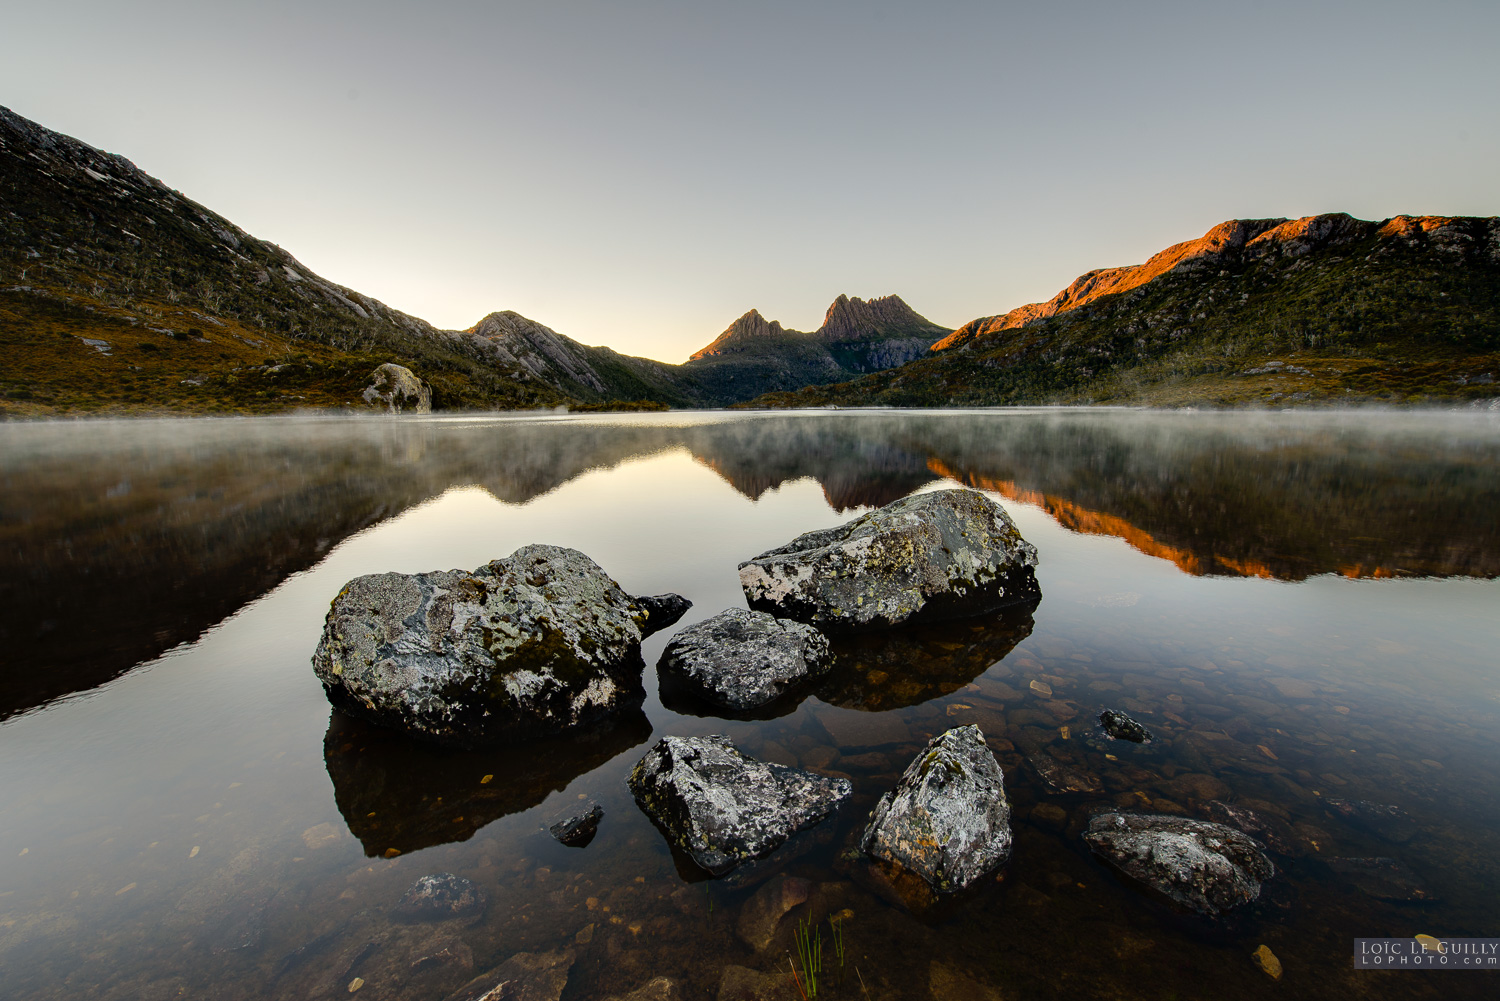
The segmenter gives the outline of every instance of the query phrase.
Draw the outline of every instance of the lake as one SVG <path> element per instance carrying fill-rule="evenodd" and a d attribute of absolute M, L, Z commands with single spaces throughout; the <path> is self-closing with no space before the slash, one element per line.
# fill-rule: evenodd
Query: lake
<path fill-rule="evenodd" d="M 13 999 L 338 997 L 440 999 L 517 953 L 548 957 L 569 1000 L 621 997 L 663 975 L 683 998 L 800 998 L 787 966 L 798 921 L 819 922 L 825 950 L 819 996 L 831 998 L 1259 998 L 1276 989 L 1304 998 L 1494 997 L 1496 974 L 1353 970 L 1355 937 L 1500 936 L 1500 421 L 1492 415 L 1413 413 L 1138 413 L 1121 409 L 996 412 L 699 413 L 81 422 L 0 425 L 0 805 L 0 995 Z M 454 752 L 419 745 L 333 712 L 309 664 L 330 600 L 360 574 L 476 567 L 536 541 L 582 549 L 632 594 L 682 593 L 694 603 L 682 626 L 744 603 L 735 567 L 763 551 L 918 491 L 961 485 L 998 499 L 1039 553 L 1040 603 L 985 617 L 843 642 L 832 675 L 767 718 L 725 720 L 660 694 L 654 665 L 676 626 L 646 640 L 645 709 L 611 730 L 530 747 Z M 728 734 L 747 755 L 853 779 L 853 800 L 746 878 L 708 879 L 673 852 L 624 785 L 631 767 L 660 735 Z M 912 908 L 880 886 L 850 850 L 874 805 L 931 736 L 969 722 L 982 728 L 1004 771 L 1016 840 L 999 876 L 935 908 Z M 1117 808 L 1217 819 L 1229 808 L 1259 815 L 1276 870 L 1257 901 L 1216 922 L 1176 912 L 1092 857 L 1079 836 L 1094 811 Z M 420 875 L 458 873 L 483 887 L 490 903 L 477 921 L 406 922 L 394 905 Z M 586 799 L 605 810 L 597 838 L 581 849 L 554 842 L 545 826 Z M 1103 738 L 1095 719 L 1104 707 L 1127 711 L 1157 735 L 1144 746 Z M 810 892 L 778 922 L 760 906 L 776 872 L 809 880 Z M 1277 985 L 1250 958 L 1264 944 L 1285 970 Z M 840 924 L 844 962 L 837 961 L 829 917 Z"/>

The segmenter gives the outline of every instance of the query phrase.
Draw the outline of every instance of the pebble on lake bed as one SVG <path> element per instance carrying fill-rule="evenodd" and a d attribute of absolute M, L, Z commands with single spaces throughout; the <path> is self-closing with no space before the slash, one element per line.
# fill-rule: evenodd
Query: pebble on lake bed
<path fill-rule="evenodd" d="M 1284 972 L 1280 961 L 1268 946 L 1261 944 L 1252 955 L 1253 960 L 1258 967 L 1274 980 L 1279 980 Z"/>

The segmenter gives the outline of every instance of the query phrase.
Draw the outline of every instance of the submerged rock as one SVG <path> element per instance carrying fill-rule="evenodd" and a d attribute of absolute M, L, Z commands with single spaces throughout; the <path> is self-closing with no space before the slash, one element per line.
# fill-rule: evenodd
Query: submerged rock
<path fill-rule="evenodd" d="M 558 1001 L 567 983 L 569 973 L 577 956 L 571 948 L 540 953 L 517 953 L 500 965 L 477 977 L 447 997 L 446 1001 Z"/>
<path fill-rule="evenodd" d="M 730 609 L 678 632 L 667 644 L 658 666 L 659 674 L 692 695 L 731 710 L 748 710 L 767 704 L 797 686 L 826 674 L 832 664 L 829 643 L 816 629 L 797 621 L 776 618 L 763 612 Z"/>
<path fill-rule="evenodd" d="M 636 765 L 627 781 L 637 801 L 673 842 L 707 872 L 718 876 L 749 860 L 769 854 L 793 834 L 826 820 L 852 792 L 851 782 L 745 757 L 724 734 L 698 737 L 663 737 Z"/>
<path fill-rule="evenodd" d="M 836 528 L 808 533 L 739 566 L 740 581 L 751 608 L 813 624 L 821 629 L 854 630 L 978 615 L 1013 601 L 1041 596 L 1035 579 L 1036 549 L 1024 540 L 1002 507 L 973 490 L 954 489 L 909 496 Z"/>
<path fill-rule="evenodd" d="M 1214 916 L 1259 897 L 1261 882 L 1273 876 L 1275 868 L 1261 850 L 1260 844 L 1238 830 L 1219 824 L 1177 816 L 1109 812 L 1094 817 L 1083 837 L 1094 853 L 1130 877 L 1197 913 Z"/>
<path fill-rule="evenodd" d="M 392 363 L 383 363 L 372 372 L 370 385 L 363 390 L 362 398 L 366 404 L 385 409 L 392 414 L 400 413 L 404 409 L 420 414 L 432 413 L 431 389 L 408 368 Z"/>
<path fill-rule="evenodd" d="M 1206 812 L 1211 820 L 1236 828 L 1260 841 L 1273 851 L 1290 856 L 1299 856 L 1308 854 L 1301 840 L 1288 823 L 1280 818 L 1259 812 L 1238 804 L 1230 804 L 1215 799 L 1206 804 Z"/>
<path fill-rule="evenodd" d="M 415 921 L 448 919 L 452 918 L 475 919 L 483 915 L 488 903 L 488 896 L 482 888 L 470 880 L 450 873 L 440 873 L 423 876 L 417 880 L 406 890 L 393 912 L 399 919 Z"/>
<path fill-rule="evenodd" d="M 772 942 L 783 918 L 791 910 L 807 901 L 812 891 L 811 881 L 797 877 L 778 875 L 761 886 L 743 905 L 736 922 L 736 932 L 741 939 L 757 952 L 764 951 Z"/>
<path fill-rule="evenodd" d="M 514 742 L 566 731 L 636 708 L 642 703 L 640 642 L 652 615 L 651 608 L 627 594 L 587 556 L 573 549 L 532 544 L 474 571 L 372 574 L 347 583 L 332 603 L 312 664 L 332 703 L 352 714 L 430 740 L 468 746 L 500 741 Z"/>
<path fill-rule="evenodd" d="M 1005 794 L 1002 770 L 978 726 L 970 725 L 952 729 L 932 739 L 906 769 L 896 787 L 882 796 L 861 839 L 861 848 L 868 854 L 900 866 L 922 877 L 935 892 L 961 890 L 1006 861 L 1011 847 L 1010 808 Z"/>
<path fill-rule="evenodd" d="M 581 807 L 551 825 L 548 830 L 552 837 L 563 844 L 572 847 L 585 847 L 592 841 L 597 832 L 598 825 L 604 815 L 602 808 L 597 804 L 591 803 L 585 808 Z"/>
<path fill-rule="evenodd" d="M 1124 713 L 1116 710 L 1106 709 L 1099 714 L 1099 722 L 1105 733 L 1111 738 L 1139 743 L 1149 742 L 1154 739 L 1152 733 L 1143 725 Z"/>
<path fill-rule="evenodd" d="M 1350 801 L 1332 797 L 1328 797 L 1322 801 L 1330 814 L 1385 840 L 1400 844 L 1410 842 L 1417 832 L 1417 825 L 1411 816 L 1395 805 L 1374 803 L 1361 800 Z"/>
<path fill-rule="evenodd" d="M 1400 903 L 1431 903 L 1438 899 L 1420 881 L 1419 877 L 1407 866 L 1397 859 L 1384 857 L 1366 858 L 1336 858 L 1329 860 L 1329 868 L 1364 893 L 1377 899 Z"/>

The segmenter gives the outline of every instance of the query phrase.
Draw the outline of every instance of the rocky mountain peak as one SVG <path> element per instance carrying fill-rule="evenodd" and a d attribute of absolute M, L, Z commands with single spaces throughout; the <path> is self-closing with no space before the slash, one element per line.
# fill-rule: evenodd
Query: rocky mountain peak
<path fill-rule="evenodd" d="M 800 332 L 786 330 L 778 321 L 767 321 L 757 309 L 753 308 L 732 323 L 709 345 L 690 356 L 693 360 L 742 350 L 754 342 L 770 337 L 779 337 Z"/>
<path fill-rule="evenodd" d="M 817 335 L 823 341 L 833 343 L 874 340 L 894 336 L 911 337 L 931 330 L 934 341 L 948 331 L 918 314 L 897 295 L 888 295 L 867 300 L 840 294 L 829 307 Z"/>

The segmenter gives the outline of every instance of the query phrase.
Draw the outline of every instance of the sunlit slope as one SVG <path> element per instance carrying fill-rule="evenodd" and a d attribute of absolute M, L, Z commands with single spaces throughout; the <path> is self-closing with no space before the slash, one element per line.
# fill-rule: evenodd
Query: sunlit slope
<path fill-rule="evenodd" d="M 930 357 L 842 384 L 767 395 L 756 406 L 878 405 L 932 406 L 1107 402 L 1164 405 L 1292 405 L 1301 403 L 1458 401 L 1496 397 L 1500 365 L 1500 218 L 1399 216 L 1376 224 L 1337 214 L 1290 220 L 1235 220 L 1216 227 L 1201 239 L 1173 246 L 1140 266 L 1089 272 L 1051 300 L 973 321 L 935 345 Z"/>

